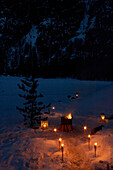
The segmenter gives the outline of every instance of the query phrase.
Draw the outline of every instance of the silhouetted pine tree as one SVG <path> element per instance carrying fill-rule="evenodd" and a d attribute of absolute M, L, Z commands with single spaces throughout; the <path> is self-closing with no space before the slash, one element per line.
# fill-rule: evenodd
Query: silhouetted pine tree
<path fill-rule="evenodd" d="M 43 105 L 43 102 L 37 102 L 37 98 L 43 97 L 43 95 L 41 94 L 37 95 L 37 88 L 39 84 L 37 82 L 39 81 L 37 80 L 32 76 L 32 77 L 23 79 L 21 80 L 22 84 L 18 84 L 18 87 L 24 92 L 26 93 L 24 94 L 19 94 L 19 96 L 25 99 L 25 102 L 23 103 L 24 107 L 23 108 L 17 107 L 17 109 L 21 112 L 24 117 L 24 124 L 28 126 L 33 127 L 38 124 L 40 124 L 42 112 L 41 112 L 43 108 L 44 110 L 45 105 Z"/>

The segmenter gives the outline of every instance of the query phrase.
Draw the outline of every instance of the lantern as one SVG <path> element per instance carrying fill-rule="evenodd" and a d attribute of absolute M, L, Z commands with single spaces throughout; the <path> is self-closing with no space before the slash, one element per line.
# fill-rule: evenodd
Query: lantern
<path fill-rule="evenodd" d="M 48 121 L 41 121 L 41 128 L 45 129 L 48 128 Z"/>

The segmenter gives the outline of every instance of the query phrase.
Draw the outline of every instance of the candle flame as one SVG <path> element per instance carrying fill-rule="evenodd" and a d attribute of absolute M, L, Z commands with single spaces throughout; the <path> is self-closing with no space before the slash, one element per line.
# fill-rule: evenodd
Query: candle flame
<path fill-rule="evenodd" d="M 78 93 L 76 93 L 76 97 L 78 97 Z"/>
<path fill-rule="evenodd" d="M 64 144 L 61 144 L 61 147 L 64 147 Z"/>
<path fill-rule="evenodd" d="M 52 107 L 53 110 L 55 110 L 55 107 Z"/>
<path fill-rule="evenodd" d="M 87 128 L 87 126 L 84 126 L 84 130 L 88 129 Z"/>
<path fill-rule="evenodd" d="M 58 129 L 54 128 L 54 132 L 58 131 L 56 130 Z"/>
<path fill-rule="evenodd" d="M 88 135 L 88 138 L 92 137 L 90 136 L 92 135 Z"/>
<path fill-rule="evenodd" d="M 102 115 L 101 118 L 103 121 L 105 119 L 105 115 Z"/>
<path fill-rule="evenodd" d="M 60 143 L 62 140 L 62 138 L 59 138 Z"/>
<path fill-rule="evenodd" d="M 97 146 L 97 142 L 95 142 L 94 145 Z"/>
<path fill-rule="evenodd" d="M 69 116 L 65 116 L 69 119 L 72 119 L 72 116 L 70 112 L 68 115 Z"/>

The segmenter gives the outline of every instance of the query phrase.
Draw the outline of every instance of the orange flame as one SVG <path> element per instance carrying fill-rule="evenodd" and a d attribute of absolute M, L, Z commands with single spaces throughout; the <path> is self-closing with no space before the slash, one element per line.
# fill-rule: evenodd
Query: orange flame
<path fill-rule="evenodd" d="M 88 138 L 92 137 L 90 136 L 92 135 L 88 135 Z"/>
<path fill-rule="evenodd" d="M 61 144 L 61 147 L 64 147 L 64 144 Z"/>
<path fill-rule="evenodd" d="M 53 105 L 52 109 L 55 110 L 55 107 Z"/>
<path fill-rule="evenodd" d="M 78 97 L 78 93 L 76 93 L 76 97 Z"/>
<path fill-rule="evenodd" d="M 94 146 L 97 146 L 97 142 L 96 143 L 95 141 Z"/>
<path fill-rule="evenodd" d="M 63 141 L 62 140 L 62 138 L 59 138 L 59 142 Z"/>
<path fill-rule="evenodd" d="M 54 128 L 54 132 L 58 131 L 56 130 L 58 129 Z"/>
<path fill-rule="evenodd" d="M 101 118 L 103 121 L 105 119 L 105 115 L 102 115 Z"/>
<path fill-rule="evenodd" d="M 46 124 L 44 124 L 43 127 L 46 128 Z"/>
<path fill-rule="evenodd" d="M 65 116 L 69 119 L 72 119 L 72 116 L 70 112 L 68 115 L 69 116 Z"/>
<path fill-rule="evenodd" d="M 84 130 L 88 129 L 87 128 L 87 126 L 84 126 Z"/>

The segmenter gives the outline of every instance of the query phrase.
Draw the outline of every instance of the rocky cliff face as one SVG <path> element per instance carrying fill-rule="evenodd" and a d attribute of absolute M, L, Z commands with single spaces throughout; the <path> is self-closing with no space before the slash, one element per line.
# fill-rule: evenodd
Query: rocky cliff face
<path fill-rule="evenodd" d="M 102 0 L 104 1 L 96 0 L 70 0 L 69 2 L 65 2 L 65 0 L 54 0 L 54 2 L 49 0 L 13 0 L 11 3 L 7 0 L 2 0 L 0 3 L 0 51 L 0 73 L 21 74 L 27 74 L 33 72 L 38 76 L 49 77 L 58 77 L 60 76 L 65 77 L 69 76 L 74 77 L 81 79 L 101 79 L 112 80 L 113 69 L 112 69 L 113 35 L 113 21 L 112 23 L 113 15 L 113 3 L 109 0 Z"/>

